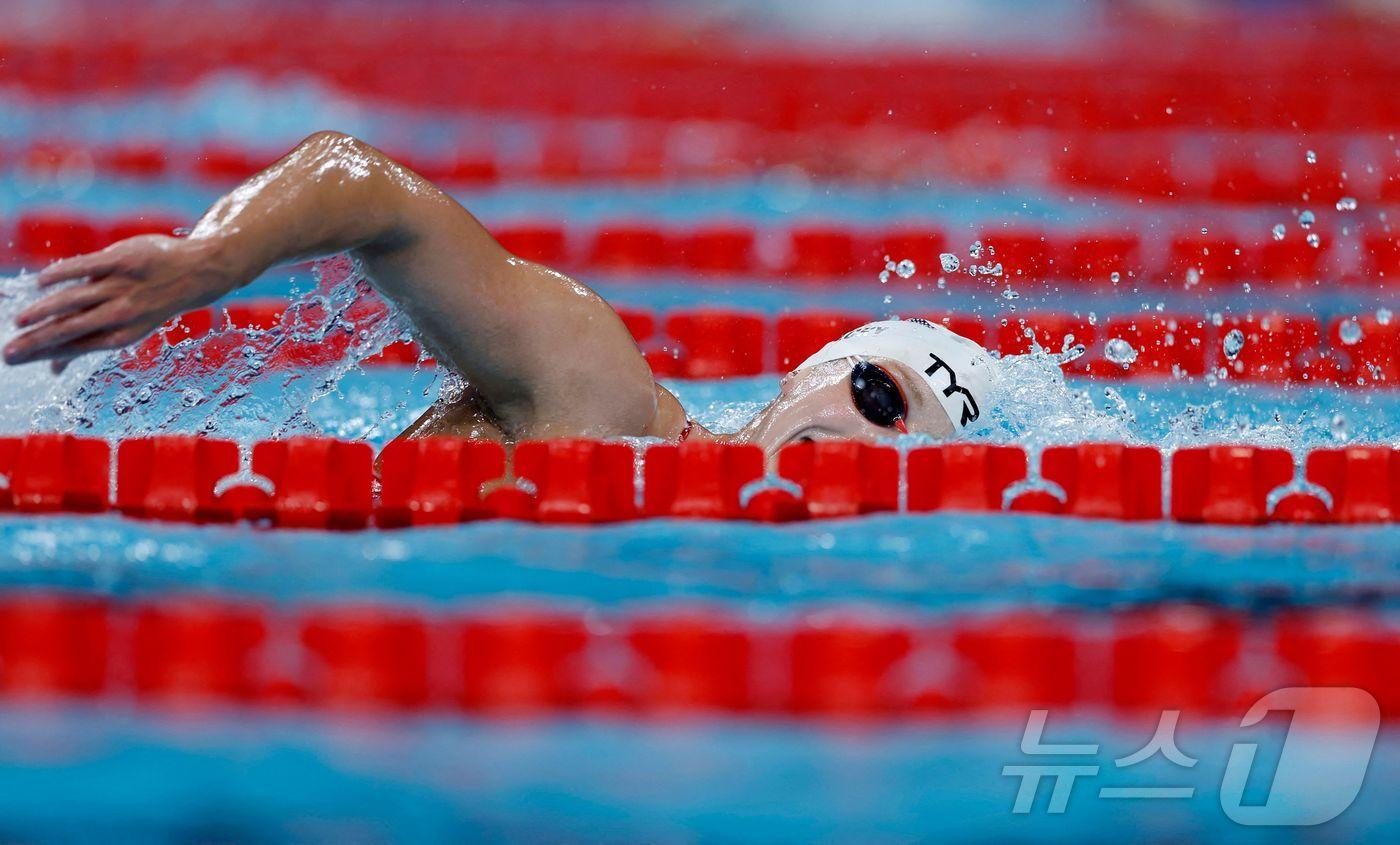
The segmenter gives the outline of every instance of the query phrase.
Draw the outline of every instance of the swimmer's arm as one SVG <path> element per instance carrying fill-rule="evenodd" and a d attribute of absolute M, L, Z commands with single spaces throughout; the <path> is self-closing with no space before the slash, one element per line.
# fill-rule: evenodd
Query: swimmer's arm
<path fill-rule="evenodd" d="M 435 353 L 447 359 L 475 387 L 503 429 L 512 436 L 650 434 L 656 418 L 656 390 L 650 371 L 618 315 L 599 297 L 580 282 L 507 253 L 467 211 L 440 190 L 371 147 L 340 133 L 321 133 L 308 138 L 295 151 L 214 204 L 186 239 L 143 235 L 102 251 L 57 262 L 39 275 L 41 287 L 87 276 L 91 281 L 55 292 L 23 312 L 16 321 L 27 330 L 4 348 L 9 364 L 42 359 L 62 361 L 90 351 L 132 344 L 175 315 L 208 304 L 275 265 L 345 251 L 358 259 L 377 288 L 406 312 Z"/>

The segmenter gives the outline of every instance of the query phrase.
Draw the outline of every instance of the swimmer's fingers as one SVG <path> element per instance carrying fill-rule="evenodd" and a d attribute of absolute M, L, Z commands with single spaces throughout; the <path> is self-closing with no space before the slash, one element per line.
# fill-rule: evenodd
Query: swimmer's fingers
<path fill-rule="evenodd" d="M 126 252 L 126 242 L 120 242 L 97 252 L 65 258 L 51 264 L 39 273 L 37 282 L 38 288 L 44 288 L 66 281 L 87 277 L 98 279 L 118 269 Z"/>
<path fill-rule="evenodd" d="M 110 298 L 123 287 L 121 279 L 109 278 L 87 285 L 70 287 L 47 296 L 23 310 L 15 317 L 15 325 L 23 329 L 48 319 L 62 317 L 94 306 Z"/>
<path fill-rule="evenodd" d="M 90 309 L 68 317 L 52 320 L 23 333 L 8 343 L 3 350 L 6 364 L 15 365 L 43 359 L 59 359 L 101 348 L 118 348 L 131 344 L 145 335 L 145 330 L 133 322 L 137 317 L 132 306 L 124 298 L 109 300 Z M 103 341 L 98 345 L 91 345 L 94 337 Z"/>

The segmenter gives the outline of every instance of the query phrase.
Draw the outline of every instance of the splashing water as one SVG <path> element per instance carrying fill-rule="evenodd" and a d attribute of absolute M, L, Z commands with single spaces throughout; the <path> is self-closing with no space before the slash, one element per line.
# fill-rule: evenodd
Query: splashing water
<path fill-rule="evenodd" d="M 992 371 L 992 381 L 998 400 L 992 411 L 988 437 L 995 440 L 1011 440 L 1035 449 L 1050 445 L 1083 442 L 1133 442 L 1137 440 L 1131 428 L 1131 414 L 1116 404 L 1111 411 L 1097 407 L 1088 391 L 1073 388 L 1067 383 L 1061 365 L 1066 356 L 1073 356 L 1078 350 L 1055 355 L 1038 348 L 1027 354 L 1003 357 L 997 361 Z"/>
<path fill-rule="evenodd" d="M 21 433 L 33 430 L 49 430 L 68 431 L 82 426 L 83 414 L 81 404 L 73 400 L 90 379 L 105 365 L 111 356 L 91 355 L 75 359 L 61 375 L 53 376 L 47 363 L 39 362 L 21 366 L 0 365 L 0 431 L 7 433 Z M 17 314 L 42 297 L 36 287 L 37 274 L 24 274 L 16 277 L 0 280 L 0 325 L 6 327 L 4 343 L 15 335 L 14 320 Z"/>
<path fill-rule="evenodd" d="M 942 269 L 945 273 L 954 273 L 958 271 L 960 267 L 960 261 L 957 255 L 950 253 L 942 253 L 940 256 L 940 262 Z"/>
<path fill-rule="evenodd" d="M 1137 350 L 1127 341 L 1120 338 L 1112 338 L 1105 345 L 1105 357 L 1111 362 L 1126 367 L 1135 362 L 1138 356 Z"/>
<path fill-rule="evenodd" d="M 1243 332 L 1238 329 L 1231 329 L 1225 336 L 1222 342 L 1222 348 L 1224 353 L 1229 360 L 1235 360 L 1243 349 L 1245 344 L 1245 338 Z"/>
<path fill-rule="evenodd" d="M 180 329 L 162 330 L 134 349 L 84 356 L 74 361 L 64 373 L 55 377 L 44 362 L 16 367 L 0 367 L 0 429 L 10 432 L 38 431 L 89 432 L 118 438 L 169 433 L 206 433 L 241 441 L 319 431 L 306 412 L 313 403 L 335 390 L 341 378 L 392 342 L 407 338 L 407 321 L 387 307 L 345 260 L 319 263 L 316 290 L 292 302 L 276 327 L 233 327 L 225 309 L 215 306 L 214 326 L 207 337 L 187 337 Z M 39 297 L 32 275 L 2 281 L 8 296 L 0 298 L 0 325 L 12 328 L 15 314 Z"/>
<path fill-rule="evenodd" d="M 1354 319 L 1347 319 L 1341 323 L 1338 329 L 1340 339 L 1344 344 L 1349 346 L 1357 344 L 1363 338 L 1363 331 L 1360 325 Z"/>
<path fill-rule="evenodd" d="M 1339 442 L 1344 442 L 1348 440 L 1350 436 L 1350 425 L 1349 421 L 1345 415 L 1338 413 L 1332 417 L 1330 425 L 1330 431 L 1333 438 Z"/>
<path fill-rule="evenodd" d="M 889 282 L 892 273 L 902 279 L 907 279 L 912 277 L 916 271 L 916 266 L 913 261 L 906 258 L 897 262 L 885 255 L 885 264 L 878 276 L 881 285 Z M 892 299 L 886 296 L 885 303 L 889 303 Z"/>

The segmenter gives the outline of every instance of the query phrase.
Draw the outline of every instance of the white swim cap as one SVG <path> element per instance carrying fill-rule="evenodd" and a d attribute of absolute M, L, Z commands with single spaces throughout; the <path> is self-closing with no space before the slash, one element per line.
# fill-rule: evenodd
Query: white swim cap
<path fill-rule="evenodd" d="M 881 321 L 866 324 L 827 344 L 800 365 L 798 370 L 819 364 L 844 359 L 877 357 L 898 361 L 924 377 L 958 431 L 971 430 L 987 417 L 992 399 L 992 359 L 980 345 L 942 326 L 919 319 Z"/>

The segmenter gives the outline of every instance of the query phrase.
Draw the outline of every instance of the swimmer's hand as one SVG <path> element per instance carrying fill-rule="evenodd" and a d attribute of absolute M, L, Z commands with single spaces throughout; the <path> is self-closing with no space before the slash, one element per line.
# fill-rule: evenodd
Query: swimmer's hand
<path fill-rule="evenodd" d="M 65 281 L 84 280 L 51 293 L 19 313 L 14 322 L 23 331 L 3 348 L 4 361 L 13 365 L 48 359 L 55 373 L 61 372 L 70 360 L 85 353 L 122 348 L 142 339 L 172 317 L 213 302 L 245 280 L 226 269 L 214 239 L 145 235 L 119 242 L 103 250 L 58 261 L 39 273 L 38 288 L 51 288 Z"/>

